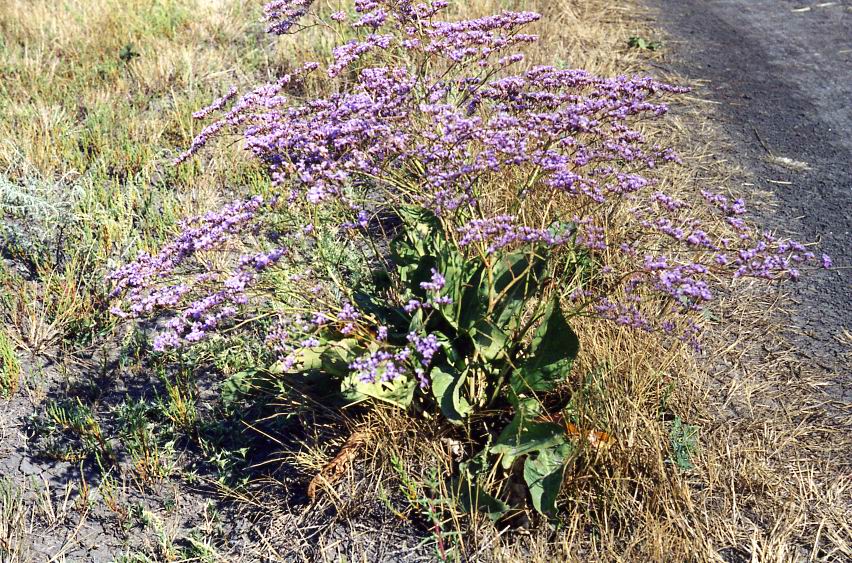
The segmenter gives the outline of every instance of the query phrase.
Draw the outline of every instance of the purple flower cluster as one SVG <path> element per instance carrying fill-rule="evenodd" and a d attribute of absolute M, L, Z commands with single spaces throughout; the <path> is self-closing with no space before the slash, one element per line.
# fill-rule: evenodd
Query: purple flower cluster
<path fill-rule="evenodd" d="M 673 327 L 669 318 L 650 318 L 646 310 L 663 311 L 658 299 L 678 304 L 677 311 L 691 314 L 712 298 L 711 285 L 715 276 L 798 277 L 800 267 L 817 259 L 804 245 L 757 231 L 746 222 L 744 201 L 705 191 L 689 204 L 661 190 L 647 172 L 659 165 L 679 161 L 670 149 L 648 141 L 636 123 L 666 114 L 665 97 L 686 90 L 643 77 L 596 77 L 584 71 L 542 66 L 512 70 L 524 57 L 513 49 L 537 39 L 523 30 L 541 17 L 533 12 L 508 12 L 470 20 L 440 21 L 446 1 L 355 0 L 353 18 L 340 11 L 331 16 L 355 38 L 333 49 L 326 71 L 332 79 L 325 96 L 309 96 L 293 85 L 322 65 L 310 62 L 273 83 L 263 85 L 238 98 L 234 89 L 194 115 L 201 120 L 219 113 L 176 161 L 192 157 L 212 138 L 227 132 L 241 134 L 246 149 L 267 167 L 276 189 L 293 208 L 309 209 L 311 219 L 291 230 L 311 239 L 322 226 L 319 217 L 332 217 L 334 241 L 375 250 L 371 265 L 387 260 L 376 243 L 373 216 L 403 207 L 419 207 L 437 216 L 455 249 L 470 259 L 526 244 L 568 248 L 586 258 L 595 275 L 570 293 L 578 309 L 622 325 L 645 330 Z M 284 257 L 283 249 L 242 257 L 229 275 L 206 271 L 195 277 L 175 273 L 200 251 L 221 250 L 233 236 L 251 230 L 264 203 L 258 197 L 185 222 L 181 234 L 154 256 L 144 255 L 113 274 L 114 297 L 124 296 L 126 308 L 116 308 L 117 314 L 136 317 L 164 308 L 177 311 L 156 345 L 161 350 L 198 341 L 235 315 L 260 273 Z M 411 333 L 404 345 L 389 344 L 388 329 L 339 295 L 352 294 L 337 286 L 318 299 L 322 286 L 314 279 L 303 292 L 296 315 L 269 332 L 267 340 L 292 367 L 300 349 L 318 347 L 324 334 L 358 340 L 368 351 L 349 365 L 362 381 L 377 382 L 412 376 L 427 385 L 429 367 L 440 347 L 435 335 Z M 411 315 L 452 303 L 443 273 L 433 269 L 431 279 L 420 284 L 427 296 L 419 300 L 403 290 L 393 294 Z M 265 15 L 272 33 L 290 33 L 312 8 L 313 0 L 276 0 L 265 5 Z M 696 220 L 696 205 L 711 209 L 715 224 Z M 308 251 L 298 258 L 309 264 L 317 255 Z M 346 275 L 325 280 L 330 287 Z"/>
<path fill-rule="evenodd" d="M 377 48 L 382 49 L 387 49 L 391 44 L 394 38 L 392 35 L 384 35 L 372 34 L 362 41 L 353 40 L 343 45 L 336 47 L 333 51 L 334 63 L 328 69 L 328 73 L 330 77 L 335 77 L 365 54 Z"/>
<path fill-rule="evenodd" d="M 210 285 L 206 286 L 207 294 L 187 304 L 172 318 L 166 324 L 166 330 L 160 333 L 154 341 L 154 349 L 158 352 L 201 341 L 219 328 L 223 322 L 234 317 L 238 312 L 237 307 L 248 303 L 247 290 L 256 282 L 259 273 L 278 262 L 284 255 L 284 249 L 276 249 L 270 252 L 241 257 L 237 271 L 221 281 L 221 289 L 211 292 Z"/>
<path fill-rule="evenodd" d="M 417 355 L 419 355 L 421 364 L 425 367 L 431 366 L 433 357 L 440 350 L 440 345 L 436 337 L 431 334 L 424 337 L 412 332 L 408 336 L 408 341 L 412 344 Z"/>
<path fill-rule="evenodd" d="M 429 282 L 420 282 L 420 287 L 427 291 L 436 293 L 442 290 L 446 284 L 446 280 L 444 276 L 439 272 L 433 268 L 431 270 L 431 278 Z"/>
<path fill-rule="evenodd" d="M 427 282 L 420 282 L 420 287 L 427 292 L 427 300 L 411 298 L 403 305 L 403 310 L 408 313 L 412 313 L 418 310 L 427 310 L 444 305 L 449 305 L 454 302 L 451 296 L 441 294 L 446 284 L 446 277 L 434 268 L 431 271 L 431 279 Z"/>
<path fill-rule="evenodd" d="M 155 257 L 143 252 L 135 260 L 112 273 L 109 278 L 115 285 L 109 297 L 115 297 L 127 291 L 129 301 L 143 300 L 140 291 L 159 278 L 168 276 L 188 259 L 200 252 L 219 249 L 236 234 L 240 234 L 247 230 L 257 218 L 258 211 L 264 203 L 260 195 L 245 201 L 232 203 L 202 216 L 188 219 L 181 224 L 182 231 L 173 241 L 164 246 Z M 149 312 L 152 308 L 145 308 L 144 312 Z M 133 310 L 137 314 L 144 310 Z"/>
<path fill-rule="evenodd" d="M 459 62 L 472 59 L 484 65 L 490 55 L 520 43 L 536 42 L 537 36 L 517 33 L 517 29 L 540 19 L 540 14 L 532 12 L 505 12 L 497 15 L 456 22 L 436 22 L 426 27 L 426 35 L 430 40 L 425 49 L 426 53 L 431 53 Z"/>
<path fill-rule="evenodd" d="M 192 116 L 195 119 L 203 119 L 212 113 L 220 110 L 230 101 L 235 97 L 238 91 L 236 87 L 232 86 L 226 94 L 216 100 L 206 107 L 193 113 Z"/>
<path fill-rule="evenodd" d="M 405 375 L 407 371 L 405 365 L 411 353 L 410 348 L 403 348 L 396 352 L 381 350 L 363 355 L 351 363 L 349 367 L 355 373 L 359 380 L 366 383 L 391 382 Z"/>
<path fill-rule="evenodd" d="M 359 380 L 366 383 L 391 382 L 411 374 L 415 375 L 422 388 L 428 385 L 426 370 L 430 367 L 435 354 L 441 349 L 438 339 L 433 335 L 422 336 L 412 332 L 408 336 L 409 345 L 390 349 L 383 348 L 373 352 L 366 353 L 354 360 L 349 367 Z"/>
<path fill-rule="evenodd" d="M 112 298 L 122 297 L 122 301 L 111 308 L 112 313 L 123 318 L 138 318 L 164 310 L 177 312 L 166 324 L 166 330 L 159 334 L 154 343 L 154 349 L 160 351 L 199 341 L 219 328 L 222 322 L 235 316 L 238 307 L 248 302 L 247 290 L 257 281 L 258 274 L 278 262 L 285 254 L 284 249 L 278 248 L 268 252 L 239 257 L 234 271 L 223 275 L 208 269 L 198 273 L 192 273 L 193 259 L 200 253 L 222 249 L 231 238 L 244 232 L 258 219 L 258 212 L 264 204 L 262 198 L 255 197 L 245 201 L 232 203 L 218 210 L 183 221 L 181 233 L 154 256 L 143 253 L 134 261 L 113 272 L 109 277 L 115 286 L 111 293 Z"/>
<path fill-rule="evenodd" d="M 366 35 L 335 48 L 328 74 L 358 77 L 330 97 L 284 100 L 280 84 L 263 86 L 236 102 L 231 110 L 203 130 L 179 161 L 197 152 L 211 136 L 230 129 L 243 133 L 247 148 L 269 165 L 273 178 L 295 198 L 303 197 L 313 204 L 342 202 L 351 207 L 366 194 L 351 194 L 353 187 L 383 191 L 397 203 L 414 202 L 447 214 L 474 204 L 493 178 L 510 169 L 526 168 L 534 181 L 517 195 L 524 197 L 547 189 L 600 200 L 641 190 L 650 183 L 638 173 L 614 169 L 612 162 L 631 162 L 642 168 L 672 157 L 661 147 L 643 148 L 643 136 L 628 126 L 627 119 L 646 113 L 661 115 L 666 107 L 651 100 L 679 89 L 645 78 L 598 78 L 581 71 L 537 67 L 517 75 L 491 78 L 479 68 L 483 62 L 501 67 L 523 59 L 519 53 L 505 53 L 514 45 L 534 39 L 517 31 L 539 18 L 531 12 L 509 12 L 472 20 L 445 22 L 433 19 L 446 3 L 421 6 L 402 1 L 380 0 L 355 4 Z M 449 58 L 455 61 L 450 76 L 430 59 Z M 372 52 L 379 65 L 358 68 L 361 57 Z M 276 11 L 284 7 L 302 13 L 303 3 L 276 2 Z M 407 189 L 400 189 L 400 177 L 420 179 Z M 389 61 L 411 61 L 407 66 L 387 66 Z M 491 54 L 502 53 L 492 64 Z"/>
<path fill-rule="evenodd" d="M 267 31 L 276 34 L 281 35 L 289 33 L 298 20 L 307 14 L 314 0 L 273 0 L 264 6 L 264 18 L 268 23 Z"/>
<path fill-rule="evenodd" d="M 530 244 L 534 242 L 543 243 L 549 246 L 555 246 L 563 243 L 573 234 L 573 228 L 566 228 L 560 232 L 547 229 L 538 229 L 516 224 L 517 218 L 510 215 L 503 215 L 490 218 L 473 220 L 457 228 L 460 235 L 459 246 L 464 247 L 477 242 L 486 242 L 485 252 L 491 254 L 514 243 Z"/>
<path fill-rule="evenodd" d="M 669 318 L 652 318 L 643 312 L 640 288 L 645 287 L 656 295 L 670 298 L 677 305 L 680 312 L 698 311 L 713 298 L 712 281 L 719 278 L 753 277 L 767 279 L 798 278 L 801 265 L 817 263 L 815 254 L 796 241 L 782 240 L 749 226 L 742 218 L 745 213 L 745 202 L 704 190 L 700 193 L 703 199 L 735 233 L 735 237 L 711 236 L 710 232 L 719 232 L 718 223 L 705 225 L 691 215 L 692 206 L 658 191 L 647 197 L 648 207 L 640 205 L 632 210 L 640 228 L 622 233 L 618 247 L 622 258 L 633 260 L 632 265 L 620 267 L 619 273 L 634 271 L 620 287 L 624 290 L 623 301 L 614 301 L 612 283 L 599 283 L 578 293 L 575 301 L 589 304 L 596 315 L 619 324 L 647 330 L 661 328 L 668 333 L 673 325 Z M 617 278 L 620 274 L 610 271 L 601 271 L 602 278 Z M 637 261 L 643 248 L 654 253 L 645 253 L 642 262 Z"/>

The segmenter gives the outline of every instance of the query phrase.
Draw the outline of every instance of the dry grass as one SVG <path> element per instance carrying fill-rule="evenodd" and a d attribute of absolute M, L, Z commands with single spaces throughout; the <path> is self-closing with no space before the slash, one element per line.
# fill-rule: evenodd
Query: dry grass
<path fill-rule="evenodd" d="M 40 560 L 37 549 L 44 541 L 44 535 L 49 534 L 53 529 L 69 525 L 72 520 L 72 514 L 75 510 L 71 498 L 71 487 L 67 486 L 61 491 L 53 490 L 47 481 L 20 486 L 5 476 L 0 478 L 0 561 L 7 563 L 30 563 Z M 54 548 L 52 561 L 65 562 L 65 556 L 77 543 L 76 534 L 69 534 Z M 76 523 L 78 531 L 87 520 L 84 513 Z"/>
<path fill-rule="evenodd" d="M 236 147 L 221 146 L 210 152 L 204 164 L 174 168 L 170 161 L 199 130 L 189 114 L 236 83 L 242 85 L 264 79 L 275 59 L 267 42 L 261 42 L 260 6 L 247 0 L 225 2 L 162 0 L 69 0 L 64 2 L 11 0 L 0 4 L 0 57 L 4 69 L 0 89 L 0 242 L 9 261 L 0 267 L 0 285 L 6 298 L 0 317 L 13 328 L 10 335 L 19 345 L 41 354 L 68 337 L 87 340 L 105 290 L 104 275 L 128 255 L 156 247 L 180 217 L 209 209 L 234 196 L 228 192 L 266 185 L 256 165 L 235 157 Z"/>

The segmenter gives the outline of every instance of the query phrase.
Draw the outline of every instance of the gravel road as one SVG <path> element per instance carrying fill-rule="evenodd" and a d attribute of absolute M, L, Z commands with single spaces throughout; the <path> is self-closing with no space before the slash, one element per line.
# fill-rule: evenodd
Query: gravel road
<path fill-rule="evenodd" d="M 690 78 L 709 81 L 699 95 L 712 101 L 723 128 L 735 147 L 731 154 L 724 154 L 744 168 L 755 187 L 773 192 L 779 204 L 777 212 L 763 219 L 770 228 L 804 241 L 820 241 L 820 249 L 830 255 L 838 269 L 828 272 L 807 272 L 793 288 L 793 299 L 799 303 L 791 317 L 797 346 L 810 358 L 838 374 L 837 399 L 852 401 L 852 358 L 849 353 L 852 318 L 852 82 L 852 0 L 829 2 L 778 0 L 648 0 L 659 12 L 659 22 L 673 37 L 666 49 L 678 72 Z"/>

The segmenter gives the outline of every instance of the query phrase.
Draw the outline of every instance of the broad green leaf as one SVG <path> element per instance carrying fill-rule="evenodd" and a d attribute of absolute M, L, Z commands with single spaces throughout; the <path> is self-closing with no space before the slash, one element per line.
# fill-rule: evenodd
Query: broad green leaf
<path fill-rule="evenodd" d="M 528 367 L 561 376 L 566 376 L 579 351 L 579 339 L 565 319 L 558 298 L 554 298 L 548 306 L 541 324 L 534 334 L 531 350 L 531 356 L 527 363 Z"/>
<path fill-rule="evenodd" d="M 443 350 L 449 356 L 454 356 L 454 351 L 450 343 L 457 335 L 456 331 L 447 321 L 441 311 L 433 310 L 425 312 L 421 309 L 414 312 L 411 317 L 408 327 L 408 333 L 413 332 L 419 334 L 431 334 L 435 336 L 444 344 Z"/>
<path fill-rule="evenodd" d="M 367 314 L 372 315 L 382 324 L 390 328 L 391 333 L 397 330 L 401 331 L 407 329 L 408 317 L 400 308 L 395 307 L 391 307 L 377 300 L 373 296 L 363 292 L 354 292 L 353 299 L 357 305 L 359 310 Z"/>
<path fill-rule="evenodd" d="M 524 479 L 529 489 L 534 507 L 537 511 L 543 514 L 553 514 L 556 509 L 556 500 L 562 484 L 565 462 L 573 450 L 573 446 L 566 442 L 542 450 L 537 453 L 528 455 L 524 463 Z"/>
<path fill-rule="evenodd" d="M 296 360 L 295 365 L 299 371 L 317 370 L 322 369 L 322 356 L 328 348 L 328 346 L 321 346 L 319 347 L 298 350 L 295 354 Z"/>
<path fill-rule="evenodd" d="M 349 375 L 349 366 L 359 354 L 364 351 L 359 347 L 357 340 L 349 338 L 327 344 L 321 355 L 321 369 L 327 373 L 334 375 L 341 376 Z"/>
<path fill-rule="evenodd" d="M 461 396 L 461 390 L 465 381 L 465 372 L 460 372 L 446 364 L 438 364 L 431 369 L 431 384 L 433 393 L 438 402 L 444 416 L 453 424 L 459 424 L 471 412 L 472 408 L 465 398 Z"/>
<path fill-rule="evenodd" d="M 482 475 L 487 474 L 487 464 L 485 460 L 488 448 L 468 462 L 460 464 L 460 476 L 451 481 L 451 489 L 455 494 L 462 508 L 468 513 L 479 512 L 485 513 L 491 520 L 497 522 L 510 508 L 508 504 L 486 492 L 480 481 Z"/>
<path fill-rule="evenodd" d="M 412 271 L 416 269 L 420 256 L 409 240 L 405 235 L 400 235 L 391 241 L 390 247 L 393 261 L 397 268 L 397 272 L 405 285 L 409 285 Z"/>
<path fill-rule="evenodd" d="M 401 377 L 391 382 L 366 383 L 359 380 L 355 373 L 347 376 L 341 384 L 341 391 L 344 397 L 353 401 L 359 401 L 369 398 L 380 400 L 405 409 L 411 404 L 417 384 L 414 380 L 406 377 Z"/>
<path fill-rule="evenodd" d="M 508 469 L 518 457 L 566 443 L 565 431 L 560 425 L 546 422 L 529 422 L 522 413 L 518 413 L 510 424 L 504 429 L 491 448 L 491 452 L 502 456 L 502 466 Z"/>
<path fill-rule="evenodd" d="M 399 209 L 399 213 L 405 224 L 405 230 L 391 242 L 391 253 L 398 272 L 403 283 L 410 288 L 414 286 L 420 289 L 414 278 L 417 271 L 425 267 L 422 261 L 424 257 L 433 255 L 439 251 L 441 246 L 446 244 L 440 221 L 431 213 L 419 208 L 407 207 Z"/>
<path fill-rule="evenodd" d="M 559 382 L 563 381 L 569 374 L 574 360 L 579 352 L 579 339 L 564 317 L 558 298 L 554 298 L 548 306 L 541 324 L 534 334 L 529 355 L 513 373 L 510 379 L 512 397 L 517 398 L 528 392 L 545 392 L 553 390 Z"/>
<path fill-rule="evenodd" d="M 469 278 L 459 287 L 460 303 L 458 309 L 459 313 L 457 321 L 457 325 L 460 330 L 468 331 L 477 322 L 485 316 L 488 306 L 488 291 L 484 284 L 483 278 L 485 273 L 483 264 L 477 264 L 477 266 L 473 269 Z"/>
<path fill-rule="evenodd" d="M 491 298 L 497 300 L 492 313 L 495 324 L 507 331 L 516 329 L 525 306 L 538 291 L 541 278 L 546 260 L 534 252 L 515 252 L 499 254 L 493 267 L 493 286 L 491 290 Z"/>
<path fill-rule="evenodd" d="M 470 333 L 472 338 L 478 351 L 482 357 L 489 361 L 493 361 L 497 359 L 506 348 L 509 337 L 499 328 L 491 323 L 486 319 L 482 319 L 474 325 Z"/>
<path fill-rule="evenodd" d="M 445 240 L 443 228 L 439 220 L 435 214 L 421 207 L 409 207 L 398 208 L 398 213 L 405 223 L 406 227 L 404 234 L 410 242 L 412 247 L 420 256 L 430 254 L 436 239 Z"/>
<path fill-rule="evenodd" d="M 481 275 L 484 266 L 479 260 L 467 259 L 453 246 L 447 244 L 446 248 L 437 254 L 438 264 L 437 268 L 445 277 L 446 283 L 442 294 L 451 298 L 453 304 L 441 307 L 449 323 L 457 330 L 467 330 L 470 325 L 469 319 L 480 319 L 487 306 L 487 299 L 483 299 L 478 295 Z"/>
<path fill-rule="evenodd" d="M 337 341 L 328 342 L 317 347 L 300 349 L 296 352 L 296 356 L 295 371 L 303 371 L 320 370 L 331 375 L 342 377 L 348 375 L 350 363 L 363 351 L 359 346 L 357 339 L 348 338 Z"/>

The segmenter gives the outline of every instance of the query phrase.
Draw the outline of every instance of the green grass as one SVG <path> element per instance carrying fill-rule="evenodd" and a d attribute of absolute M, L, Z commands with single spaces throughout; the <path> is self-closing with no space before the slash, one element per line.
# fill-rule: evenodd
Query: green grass
<path fill-rule="evenodd" d="M 21 365 L 16 353 L 15 347 L 4 330 L 0 328 L 0 396 L 8 397 L 15 393 L 19 387 L 21 375 Z"/>
<path fill-rule="evenodd" d="M 180 167 L 171 166 L 173 156 L 186 147 L 199 126 L 190 115 L 232 85 L 261 81 L 276 59 L 266 42 L 257 41 L 262 32 L 258 3 L 161 0 L 120 2 L 113 0 L 51 2 L 13 0 L 0 6 L 0 65 L 4 76 L 0 91 L 0 244 L 20 268 L 5 267 L 2 287 L 9 302 L 6 318 L 28 349 L 40 353 L 71 337 L 86 340 L 111 328 L 110 321 L 99 313 L 106 288 L 104 275 L 140 250 L 156 248 L 181 217 L 209 209 L 233 193 L 262 190 L 268 183 L 254 164 L 232 156 L 238 148 L 225 146 L 211 152 L 204 160 Z"/>

